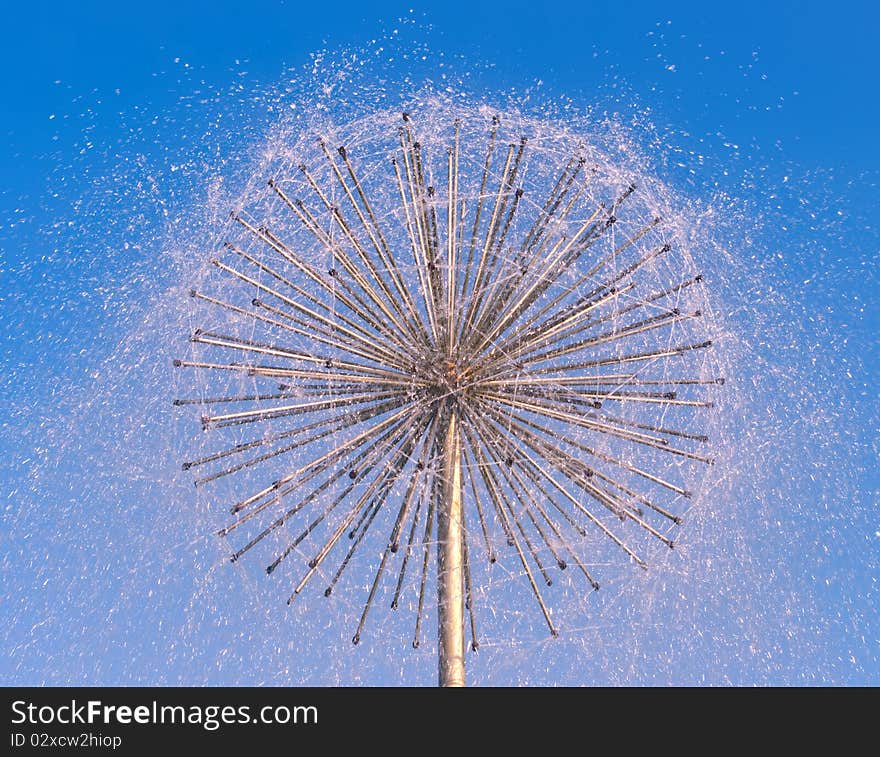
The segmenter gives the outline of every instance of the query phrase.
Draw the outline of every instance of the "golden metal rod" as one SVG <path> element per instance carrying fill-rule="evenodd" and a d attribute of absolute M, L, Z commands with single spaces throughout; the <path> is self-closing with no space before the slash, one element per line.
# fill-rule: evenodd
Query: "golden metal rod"
<path fill-rule="evenodd" d="M 417 331 L 420 339 L 424 344 L 428 345 L 428 334 L 411 297 L 398 268 L 395 256 L 391 251 L 379 225 L 376 216 L 344 147 L 339 147 L 338 151 L 341 156 L 358 195 L 366 210 L 373 232 L 367 224 L 362 214 L 358 209 L 358 215 L 382 262 L 386 267 L 401 298 L 408 310 L 408 315 Z"/>
<path fill-rule="evenodd" d="M 497 116 L 492 118 L 492 127 L 490 133 L 488 149 L 484 165 L 473 225 L 468 252 L 467 261 L 464 267 L 464 276 L 460 294 L 462 302 L 466 302 L 479 227 L 488 181 L 497 132 L 498 120 Z M 456 316 L 456 334 L 460 334 L 463 327 L 462 319 L 464 315 L 463 307 Z"/>
<path fill-rule="evenodd" d="M 426 477 L 422 479 L 419 493 L 406 547 L 404 551 L 394 595 L 391 605 L 391 609 L 397 609 L 409 558 L 412 554 L 414 541 L 421 512 L 427 481 Z"/>
<path fill-rule="evenodd" d="M 439 684 L 443 687 L 461 687 L 465 685 L 464 648 L 463 545 L 461 461 L 461 445 L 458 413 L 454 406 L 448 410 L 440 475 L 440 500 L 438 510 L 438 564 Z"/>

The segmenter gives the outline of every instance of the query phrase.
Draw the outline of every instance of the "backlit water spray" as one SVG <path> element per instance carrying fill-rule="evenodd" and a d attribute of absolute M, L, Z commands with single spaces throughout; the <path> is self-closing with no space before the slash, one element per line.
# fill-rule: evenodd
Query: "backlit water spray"
<path fill-rule="evenodd" d="M 464 685 L 465 624 L 473 652 L 479 648 L 477 605 L 496 601 L 484 595 L 485 572 L 503 569 L 528 588 L 552 638 L 569 624 L 553 615 L 554 575 L 571 565 L 583 593 L 600 588 L 597 577 L 616 549 L 637 568 L 648 569 L 645 539 L 673 548 L 672 534 L 702 478 L 689 464 L 711 465 L 705 415 L 723 378 L 710 358 L 712 315 L 673 208 L 656 184 L 611 161 L 585 134 L 566 132 L 561 126 L 471 106 L 454 108 L 434 98 L 400 114 L 380 113 L 351 125 L 277 139 L 266 188 L 254 187 L 234 210 L 211 277 L 190 295 L 202 304 L 192 355 L 174 365 L 204 372 L 202 396 L 175 402 L 200 407 L 204 430 L 227 432 L 218 450 L 183 464 L 203 487 L 233 476 L 232 521 L 219 532 L 235 543 L 233 562 L 260 548 L 275 579 L 298 556 L 308 569 L 294 581 L 289 604 L 313 581 L 323 580 L 328 599 L 349 572 L 373 573 L 352 641 L 359 643 L 375 604 L 415 608 L 413 648 L 421 645 L 424 618 L 436 597 L 441 685 Z M 514 592 L 507 601 L 525 605 Z"/>
<path fill-rule="evenodd" d="M 3 680 L 17 683 L 174 684 L 431 684 L 436 682 L 438 595 L 452 602 L 453 654 L 465 643 L 468 684 L 568 684 L 877 682 L 877 523 L 870 506 L 876 399 L 851 404 L 866 385 L 858 355 L 868 333 L 842 331 L 839 310 L 851 274 L 827 251 L 848 234 L 833 202 L 820 199 L 814 181 L 743 170 L 743 199 L 682 177 L 672 164 L 698 165 L 684 137 L 659 137 L 647 114 L 625 119 L 517 98 L 472 97 L 449 81 L 403 96 L 354 87 L 350 68 L 332 69 L 323 58 L 311 92 L 296 83 L 271 90 L 237 85 L 218 96 L 189 81 L 193 95 L 180 114 L 126 116 L 118 126 L 132 141 L 96 154 L 91 130 L 83 130 L 81 162 L 52 174 L 54 220 L 41 231 L 45 254 L 6 223 L 4 246 L 29 252 L 6 287 L 9 330 L 38 336 L 6 354 L 2 587 Z M 782 264 L 795 254 L 810 259 L 818 292 L 789 275 Z M 788 227 L 813 226 L 818 246 L 790 252 Z M 200 97 L 215 118 L 186 115 Z M 169 150 L 162 133 L 184 135 Z M 706 173 L 729 170 L 719 158 Z"/>

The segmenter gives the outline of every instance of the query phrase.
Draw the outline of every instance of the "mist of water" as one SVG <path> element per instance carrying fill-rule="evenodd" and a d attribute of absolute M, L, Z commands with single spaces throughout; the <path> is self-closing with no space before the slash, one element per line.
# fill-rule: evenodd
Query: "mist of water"
<path fill-rule="evenodd" d="M 336 67 L 317 60 L 314 73 L 277 87 L 195 93 L 210 104 L 162 118 L 159 127 L 139 115 L 124 144 L 59 168 L 52 178 L 62 191 L 44 212 L 53 222 L 14 265 L 3 319 L 16 347 L 4 354 L 4 476 L 2 625 L 4 682 L 36 684 L 432 684 L 435 645 L 412 649 L 404 625 L 395 622 L 353 648 L 349 639 L 362 605 L 358 590 L 285 605 L 286 592 L 254 562 L 228 563 L 229 549 L 216 535 L 223 509 L 179 465 L 205 443 L 199 426 L 170 402 L 191 392 L 190 378 L 171 367 L 196 323 L 186 292 L 206 276 L 207 261 L 222 239 L 228 214 L 263 185 L 270 165 L 308 135 L 347 136 L 368 145 L 378 128 L 405 108 L 418 111 L 429 129 L 440 130 L 452 113 L 502 112 L 551 138 L 581 142 L 619 177 L 633 177 L 667 219 L 687 265 L 705 275 L 714 353 L 727 382 L 707 426 L 718 462 L 703 477 L 676 540 L 676 551 L 655 550 L 649 572 L 613 567 L 600 593 L 588 594 L 562 582 L 556 611 L 566 619 L 560 639 L 550 638 L 526 595 L 507 590 L 523 576 L 513 569 L 484 576 L 480 592 L 491 633 L 467 664 L 472 683 L 537 685 L 624 684 L 878 683 L 878 523 L 876 514 L 877 400 L 858 343 L 871 337 L 834 305 L 851 297 L 846 313 L 865 312 L 852 278 L 876 276 L 876 270 L 852 271 L 858 256 L 838 261 L 832 250 L 849 232 L 818 188 L 821 177 L 770 179 L 762 170 L 744 171 L 740 195 L 675 171 L 666 158 L 687 139 L 659 133 L 646 113 L 633 122 L 524 97 L 476 95 L 461 80 L 373 91 L 364 81 L 355 57 Z M 788 228 L 815 227 L 815 235 L 790 233 Z M 185 137 L 162 143 L 183 125 Z"/>

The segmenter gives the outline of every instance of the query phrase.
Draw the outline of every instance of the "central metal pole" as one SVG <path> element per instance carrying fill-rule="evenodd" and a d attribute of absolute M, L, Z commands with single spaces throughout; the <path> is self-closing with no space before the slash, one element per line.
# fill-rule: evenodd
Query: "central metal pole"
<path fill-rule="evenodd" d="M 438 594 L 439 686 L 444 687 L 465 687 L 464 650 L 463 546 L 461 464 L 461 447 L 457 414 L 454 404 L 447 412 L 441 474 L 441 488 L 438 506 Z"/>

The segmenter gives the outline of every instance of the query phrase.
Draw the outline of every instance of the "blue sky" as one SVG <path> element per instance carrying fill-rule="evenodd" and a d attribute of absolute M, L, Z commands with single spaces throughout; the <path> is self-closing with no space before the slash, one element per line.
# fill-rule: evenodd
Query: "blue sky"
<path fill-rule="evenodd" d="M 252 77 L 272 82 L 286 66 L 301 66 L 313 51 L 363 44 L 395 26 L 397 18 L 425 19 L 435 30 L 429 36 L 447 51 L 495 64 L 495 72 L 486 82 L 507 87 L 542 78 L 554 90 L 585 96 L 606 81 L 610 69 L 641 91 L 662 86 L 664 106 L 677 116 L 679 110 L 692 130 L 723 128 L 732 140 L 744 145 L 755 139 L 768 146 L 780 139 L 791 159 L 877 168 L 877 150 L 871 147 L 878 106 L 874 98 L 864 96 L 876 71 L 873 43 L 877 14 L 870 3 L 851 3 L 841 13 L 815 2 L 748 3 L 709 10 L 697 3 L 672 3 L 665 9 L 638 2 L 558 4 L 552 12 L 540 3 L 334 3 L 331 17 L 321 4 L 270 2 L 239 4 L 157 2 L 140 10 L 124 10 L 95 1 L 73 4 L 49 3 L 32 10 L 22 4 L 7 10 L 2 53 L 5 72 L 6 131 L 11 148 L 4 156 L 4 170 L 28 169 L 31 156 L 52 149 L 50 113 L 63 111 L 74 96 L 92 93 L 116 96 L 123 107 L 147 100 L 158 105 L 176 102 L 178 95 L 163 75 L 177 57 L 192 64 L 208 82 L 223 83 L 236 62 L 245 60 Z"/>
<path fill-rule="evenodd" d="M 265 630 L 278 622 L 274 610 L 253 597 L 224 616 L 216 596 L 241 591 L 241 576 L 218 572 L 210 546 L 193 555 L 188 537 L 156 519 L 156 507 L 187 509 L 192 490 L 178 480 L 164 487 L 160 473 L 138 458 L 138 434 L 106 430 L 115 418 L 134 429 L 162 404 L 139 395 L 138 372 L 150 369 L 142 355 L 133 373 L 113 373 L 140 323 L 150 321 L 181 266 L 156 245 L 175 215 L 192 209 L 206 173 L 234 172 L 276 116 L 259 101 L 283 102 L 281 82 L 308 79 L 314 53 L 324 50 L 331 61 L 351 49 L 426 49 L 426 55 L 396 56 L 382 72 L 389 82 L 435 78 L 441 61 L 476 94 L 533 91 L 532 99 L 638 116 L 684 157 L 657 157 L 665 178 L 703 199 L 725 191 L 744 218 L 726 227 L 727 239 L 754 244 L 767 280 L 785 294 L 784 306 L 769 288 L 743 292 L 726 282 L 727 303 L 745 294 L 744 339 L 791 381 L 767 407 L 788 450 L 805 449 L 803 466 L 767 474 L 765 499 L 742 494 L 724 527 L 749 529 L 748 573 L 769 592 L 712 616 L 658 593 L 657 605 L 688 615 L 681 625 L 717 641 L 699 649 L 698 665 L 676 675 L 673 656 L 628 655 L 609 644 L 606 662 L 590 670 L 591 680 L 614 683 L 701 682 L 698 666 L 711 669 L 704 681 L 723 683 L 880 683 L 877 607 L 880 518 L 877 514 L 878 242 L 880 214 L 876 35 L 880 14 L 874 3 L 748 2 L 719 6 L 704 3 L 454 2 L 437 3 L 159 2 L 127 8 L 108 2 L 21 4 L 5 9 L 0 54 L 5 89 L 0 158 L 0 276 L 3 453 L 2 590 L 0 680 L 22 683 L 253 682 L 245 649 L 282 671 L 255 677 L 270 682 L 423 683 L 423 658 L 399 667 L 388 655 L 369 663 L 349 655 L 324 671 L 317 640 L 294 650 L 302 666 L 265 641 Z M 531 672 L 482 670 L 485 682 L 586 683 L 573 671 L 584 650 L 576 642 L 559 652 L 510 653 Z M 790 642 L 777 639 L 779 618 L 758 605 L 762 598 L 801 607 L 790 621 Z M 758 332 L 770 313 L 791 341 L 771 350 Z M 803 570 L 779 567 L 763 543 L 802 555 Z M 123 485 L 113 461 L 123 437 L 128 475 Z M 234 627 L 257 612 L 260 632 Z M 744 650 L 764 643 L 768 654 L 746 660 Z M 64 660 L 51 651 L 60 645 L 74 651 Z M 660 632 L 652 630 L 637 638 L 644 647 Z M 102 663 L 91 661 L 87 649 L 102 649 Z M 628 617 L 643 617 L 644 607 L 621 611 Z M 745 270 L 751 250 L 741 244 Z"/>

